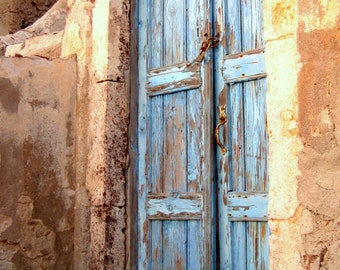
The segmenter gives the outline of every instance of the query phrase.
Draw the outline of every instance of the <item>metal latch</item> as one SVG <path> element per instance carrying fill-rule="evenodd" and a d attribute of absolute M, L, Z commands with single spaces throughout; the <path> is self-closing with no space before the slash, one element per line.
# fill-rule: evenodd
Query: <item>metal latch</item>
<path fill-rule="evenodd" d="M 219 128 L 224 125 L 227 121 L 226 106 L 227 105 L 221 105 L 223 106 L 218 106 L 218 110 L 219 122 L 215 129 L 215 137 L 217 144 L 221 149 L 223 155 L 226 154 L 227 151 L 220 139 L 219 136 Z"/>
<path fill-rule="evenodd" d="M 195 60 L 197 62 L 202 62 L 207 51 L 211 48 L 215 47 L 219 41 L 219 33 L 214 37 L 206 37 L 208 38 L 204 41 L 203 41 L 200 49 L 200 53 L 199 54 Z"/>

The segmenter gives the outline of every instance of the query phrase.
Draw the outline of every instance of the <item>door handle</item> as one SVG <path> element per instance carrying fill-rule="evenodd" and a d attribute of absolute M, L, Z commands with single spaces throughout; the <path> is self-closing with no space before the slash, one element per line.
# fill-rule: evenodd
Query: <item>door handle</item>
<path fill-rule="evenodd" d="M 218 112 L 219 122 L 215 129 L 215 137 L 217 144 L 221 149 L 223 155 L 226 154 L 227 151 L 220 139 L 219 136 L 219 128 L 225 124 L 227 120 L 226 107 L 226 105 L 221 105 L 223 106 L 218 106 Z"/>

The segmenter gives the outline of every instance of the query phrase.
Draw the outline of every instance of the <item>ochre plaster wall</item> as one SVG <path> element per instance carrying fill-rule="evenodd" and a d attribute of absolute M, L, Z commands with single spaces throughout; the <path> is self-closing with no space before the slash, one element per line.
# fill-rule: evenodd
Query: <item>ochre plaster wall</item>
<path fill-rule="evenodd" d="M 336 0 L 304 0 L 298 2 L 298 51 L 299 55 L 298 94 L 299 106 L 298 125 L 303 147 L 299 154 L 299 167 L 301 174 L 298 178 L 298 199 L 302 207 L 301 238 L 302 236 L 301 259 L 304 269 L 340 269 L 340 137 L 340 21 L 340 2 Z"/>
<path fill-rule="evenodd" d="M 73 264 L 73 246 L 75 186 L 74 161 L 74 114 L 76 83 L 76 70 L 75 59 L 49 61 L 41 58 L 16 58 L 0 58 L 0 269 L 70 269 Z"/>
<path fill-rule="evenodd" d="M 339 20 L 340 2 L 336 0 L 288 0 L 264 0 L 264 10 L 266 45 L 266 62 L 268 89 L 267 102 L 268 110 L 270 199 L 269 203 L 270 245 L 270 269 L 339 269 L 340 227 L 339 219 L 340 180 L 339 121 L 340 95 L 338 90 L 340 73 Z"/>

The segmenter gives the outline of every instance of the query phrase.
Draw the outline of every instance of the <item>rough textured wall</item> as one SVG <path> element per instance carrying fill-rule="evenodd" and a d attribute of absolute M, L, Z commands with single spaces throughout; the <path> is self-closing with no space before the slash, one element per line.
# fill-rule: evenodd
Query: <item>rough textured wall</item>
<path fill-rule="evenodd" d="M 76 80 L 76 70 L 75 59 L 49 61 L 41 58 L 0 58 L 0 235 L 0 269 L 72 269 L 73 261 L 74 200 L 75 194 L 74 153 L 74 115 Z"/>
<path fill-rule="evenodd" d="M 17 48 L 13 49 L 12 47 L 11 51 L 16 50 L 24 50 L 32 44 L 26 44 L 27 39 L 29 39 L 33 37 L 45 35 L 46 39 L 51 39 L 51 35 L 55 34 L 55 32 L 62 32 L 65 26 L 66 14 L 67 0 L 58 0 L 45 14 L 31 25 L 22 30 L 20 30 L 12 34 L 5 33 L 2 37 L 0 33 L 0 56 L 5 54 L 7 46 L 17 44 Z M 9 13 L 6 10 L 5 17 L 0 17 L 0 28 L 1 26 L 1 22 L 5 20 Z M 4 8 L 1 4 L 0 6 L 0 15 Z M 42 42 L 39 47 L 43 47 L 45 42 Z M 50 34 L 50 37 L 46 36 L 46 34 Z"/>
<path fill-rule="evenodd" d="M 304 0 L 299 2 L 298 50 L 300 55 L 299 90 L 299 129 L 304 147 L 299 156 L 299 168 L 301 172 L 298 185 L 298 197 L 303 207 L 301 230 L 303 237 L 301 259 L 305 269 L 340 269 L 340 136 L 340 93 L 339 89 L 340 81 L 340 2 L 336 0 L 323 1 L 319 0 Z"/>
<path fill-rule="evenodd" d="M 129 99 L 128 86 L 129 79 L 126 73 L 129 68 L 129 0 L 115 0 L 81 1 L 69 0 L 68 5 L 68 15 L 63 39 L 62 50 L 63 55 L 77 54 L 78 66 L 77 117 L 76 178 L 77 183 L 75 231 L 75 264 L 81 269 L 125 269 L 126 244 L 125 235 L 126 226 L 125 171 L 128 165 L 127 150 L 127 133 L 129 113 L 128 103 Z"/>
<path fill-rule="evenodd" d="M 9 2 L 7 13 L 7 33 L 13 33 L 30 25 L 34 22 L 46 12 L 57 0 L 33 0 L 29 1 L 25 0 L 5 0 L 5 2 Z M 5 6 L 0 9 L 5 9 Z"/>
<path fill-rule="evenodd" d="M 298 156 L 301 146 L 297 125 L 298 117 L 298 99 L 297 90 L 298 80 L 297 76 L 298 72 L 297 32 L 297 0 L 264 0 L 264 25 L 266 44 L 266 64 L 268 89 L 267 96 L 267 119 L 269 139 L 269 224 L 271 232 L 270 237 L 270 269 L 303 269 L 300 260 L 300 250 L 301 242 L 299 221 L 301 212 L 297 196 Z"/>
<path fill-rule="evenodd" d="M 1 1 L 0 10 L 0 36 L 9 34 L 9 30 L 10 16 L 10 6 L 11 0 L 3 0 Z"/>

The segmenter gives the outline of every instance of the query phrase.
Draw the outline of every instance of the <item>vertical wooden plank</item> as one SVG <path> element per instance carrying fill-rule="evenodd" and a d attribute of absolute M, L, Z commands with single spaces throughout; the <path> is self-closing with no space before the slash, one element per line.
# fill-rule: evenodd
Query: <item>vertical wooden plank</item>
<path fill-rule="evenodd" d="M 152 168 L 150 183 L 151 185 L 148 190 L 155 193 L 161 193 L 163 190 L 163 184 L 162 180 L 164 172 L 163 156 L 164 158 L 164 126 L 163 103 L 163 96 L 157 96 L 150 99 L 151 103 L 151 107 L 150 116 L 152 123 L 150 128 L 151 132 L 150 142 L 151 154 L 150 152 L 151 160 L 150 164 Z M 164 32 L 163 34 L 164 24 L 163 1 L 157 1 L 153 0 L 149 10 L 150 29 L 149 34 L 149 49 L 150 47 L 149 56 L 150 62 L 149 67 L 152 68 L 161 67 L 164 61 L 163 52 L 163 48 Z M 151 252 L 149 259 L 150 261 L 151 269 L 161 269 L 163 266 L 163 251 L 162 247 L 163 239 L 163 222 L 158 220 L 152 220 L 150 226 L 150 248 Z"/>
<path fill-rule="evenodd" d="M 228 184 L 232 181 L 229 181 L 229 144 L 228 127 L 224 131 L 223 140 L 228 151 L 225 155 L 222 154 L 220 149 L 217 149 L 217 168 L 218 166 L 217 180 L 218 198 L 217 202 L 218 220 L 218 238 L 219 244 L 218 257 L 220 269 L 231 269 L 231 224 L 228 220 L 227 211 L 227 193 L 231 188 Z M 215 94 L 215 104 L 218 106 L 227 104 L 228 96 L 228 87 L 225 85 L 220 68 L 223 64 L 223 58 L 227 51 L 227 47 L 230 47 L 229 43 L 229 39 L 226 22 L 227 16 L 226 16 L 228 8 L 227 5 L 227 1 L 221 0 L 214 0 L 214 9 L 213 13 L 214 17 L 214 28 L 220 35 L 220 43 L 214 50 L 214 72 Z M 218 124 L 217 119 L 215 121 L 215 126 Z M 227 124 L 228 126 L 229 121 L 228 119 Z"/>
<path fill-rule="evenodd" d="M 259 222 L 258 231 L 259 229 L 258 234 L 260 237 L 258 243 L 259 244 L 258 251 L 259 256 L 260 254 L 258 261 L 257 269 L 269 269 L 269 241 L 269 227 L 267 222 Z"/>
<path fill-rule="evenodd" d="M 244 140 L 242 132 L 243 126 L 243 92 L 240 84 L 237 84 L 229 86 L 228 115 L 230 115 L 230 125 L 228 128 L 231 138 L 230 143 L 231 143 L 230 147 L 232 159 L 232 168 L 230 171 L 231 175 L 229 181 L 233 181 L 233 191 L 240 191 L 244 190 L 244 176 L 242 171 L 244 163 L 244 149 L 243 142 Z M 241 31 L 241 8 L 240 1 L 228 1 L 227 12 L 227 18 L 228 26 L 227 24 L 228 48 L 228 54 L 236 53 L 241 51 L 242 36 Z"/>
<path fill-rule="evenodd" d="M 263 25 L 263 21 L 262 0 L 241 0 L 242 8 L 241 7 L 242 13 L 242 51 L 245 51 L 260 48 L 264 48 Z"/>
<path fill-rule="evenodd" d="M 257 262 L 259 254 L 257 254 L 258 252 L 259 244 L 258 246 L 258 241 L 259 239 L 257 234 L 258 232 L 258 222 L 247 222 L 247 249 L 247 260 L 246 265 L 247 263 L 247 269 L 257 269 L 257 266 L 258 262 Z"/>
<path fill-rule="evenodd" d="M 165 162 L 163 192 L 186 191 L 186 173 L 187 163 L 186 130 L 186 92 L 180 92 L 170 95 L 164 96 L 165 137 L 165 143 L 164 147 L 165 153 Z M 164 43 L 165 65 L 171 65 L 185 60 L 185 2 L 182 0 L 168 0 L 164 2 Z M 163 228 L 164 235 L 163 246 L 163 260 L 164 266 L 170 269 L 185 269 L 186 261 L 186 221 L 164 221 Z"/>
<path fill-rule="evenodd" d="M 242 37 L 241 32 L 242 34 L 241 17 L 241 7 L 240 0 L 233 0 L 231 1 L 226 1 L 227 3 L 226 10 L 226 14 L 227 20 L 226 18 L 227 48 L 227 54 L 229 54 L 236 53 L 241 51 L 242 41 Z"/>
<path fill-rule="evenodd" d="M 150 182 L 151 184 L 149 189 L 151 192 L 158 193 L 162 192 L 163 188 L 162 181 L 159 180 L 162 179 L 164 173 L 163 169 L 164 167 L 163 163 L 164 149 L 164 129 L 163 106 L 163 96 L 159 96 L 151 99 L 151 115 L 157 116 L 152 118 L 151 131 L 150 146 L 151 150 L 150 156 L 151 162 L 150 162 L 152 170 Z M 162 266 L 162 255 L 163 257 L 162 248 L 163 234 L 162 221 L 154 220 L 151 225 L 150 229 L 151 261 L 153 270 Z"/>
<path fill-rule="evenodd" d="M 202 102 L 201 90 L 196 89 L 187 93 L 187 126 L 188 162 L 187 166 L 188 176 L 187 190 L 190 192 L 200 192 L 202 187 L 202 175 L 200 158 L 202 150 L 202 135 L 200 127 L 202 126 L 201 118 L 202 119 L 201 110 L 199 110 L 199 106 Z M 186 37 L 187 35 L 187 61 L 191 61 L 195 58 L 200 47 L 200 31 L 203 25 L 201 19 L 200 8 L 205 8 L 201 1 L 195 1 L 188 4 L 186 0 L 187 15 L 186 13 L 187 29 Z M 187 230 L 187 269 L 200 269 L 202 266 L 203 251 L 202 226 L 202 221 L 188 221 Z M 196 13 L 196 17 L 192 15 Z"/>
<path fill-rule="evenodd" d="M 231 238 L 232 238 L 231 242 L 232 264 L 231 269 L 243 270 L 247 270 L 247 259 L 246 232 L 247 234 L 246 227 L 246 223 L 244 222 L 231 222 Z"/>
<path fill-rule="evenodd" d="M 246 141 L 245 145 L 246 153 L 246 176 L 247 190 L 252 191 L 266 191 L 264 187 L 267 180 L 266 172 L 267 164 L 267 135 L 265 121 L 266 123 L 266 89 L 262 87 L 263 82 L 260 79 L 255 81 L 247 82 L 245 85 L 245 108 L 247 108 L 245 115 L 245 127 Z"/>
<path fill-rule="evenodd" d="M 246 180 L 247 190 L 252 191 L 263 191 L 262 187 L 265 180 L 262 176 L 266 169 L 266 154 L 267 150 L 266 143 L 267 141 L 265 120 L 266 122 L 266 111 L 265 88 L 259 87 L 260 85 L 258 81 L 250 81 L 244 83 L 245 101 L 245 135 L 246 141 L 245 145 L 246 157 L 245 167 L 246 173 Z M 250 50 L 263 47 L 263 35 L 262 4 L 262 0 L 242 0 L 242 27 L 243 25 L 242 38 L 243 43 L 242 46 L 244 51 Z"/>
<path fill-rule="evenodd" d="M 268 252 L 269 252 L 268 247 L 268 240 L 269 230 L 267 222 L 248 222 L 247 232 L 249 236 L 247 240 L 247 269 L 269 269 Z"/>
<path fill-rule="evenodd" d="M 245 100 L 245 114 L 244 112 L 245 120 L 244 130 L 245 136 L 245 173 L 247 190 L 251 190 L 253 191 L 257 181 L 256 166 L 259 165 L 257 161 L 256 154 L 259 144 L 258 128 L 260 128 L 262 123 L 259 120 L 258 115 L 254 115 L 254 113 L 259 111 L 258 96 L 258 92 L 255 86 L 255 81 L 244 82 L 243 85 Z M 242 18 L 241 17 L 242 25 L 242 51 L 254 49 L 256 35 L 253 34 L 256 32 L 256 22 L 252 19 L 257 15 L 252 14 L 253 8 L 253 0 L 249 1 L 241 0 Z"/>
<path fill-rule="evenodd" d="M 150 7 L 148 12 L 149 14 L 150 26 L 149 24 L 150 31 L 148 32 L 149 38 L 148 36 L 149 59 L 150 59 L 148 68 L 158 68 L 164 66 L 164 0 L 150 0 L 151 2 Z"/>
<path fill-rule="evenodd" d="M 265 79 L 247 82 L 244 83 L 245 101 L 245 134 L 246 141 L 245 146 L 246 150 L 246 159 L 245 166 L 247 191 L 265 191 L 267 180 L 267 145 L 266 120 L 266 90 Z M 263 35 L 262 1 L 258 0 L 254 0 L 248 1 L 242 0 L 242 8 L 243 12 L 242 21 L 243 29 L 242 38 L 243 42 L 242 46 L 244 51 L 260 48 L 264 48 Z M 265 242 L 267 237 L 266 230 L 264 235 L 261 234 L 267 225 L 261 222 L 248 222 L 247 229 L 247 264 L 250 269 L 263 269 L 258 267 L 264 267 L 261 262 L 268 263 L 268 242 Z"/>
<path fill-rule="evenodd" d="M 203 222 L 202 226 L 203 236 L 203 254 L 202 258 L 203 268 L 214 269 L 214 260 L 215 256 L 213 247 L 214 243 L 214 228 L 215 220 L 213 215 L 214 213 L 214 197 L 214 176 L 213 171 L 215 166 L 214 162 L 213 141 L 213 123 L 212 119 L 213 113 L 213 85 L 212 62 L 213 48 L 205 56 L 205 58 L 201 67 L 202 84 L 200 91 L 202 95 L 199 110 L 201 110 L 201 120 L 202 124 L 201 128 L 202 136 L 201 135 L 202 150 L 200 154 L 201 174 L 201 180 L 204 185 L 202 188 L 203 198 L 203 205 L 202 218 Z M 205 4 L 200 7 L 201 21 L 205 23 L 201 27 L 200 38 L 203 39 L 205 33 L 209 36 L 213 35 L 211 27 L 212 15 L 212 10 L 211 1 L 201 2 Z"/>
<path fill-rule="evenodd" d="M 202 86 L 197 90 L 187 92 L 187 102 L 188 114 L 187 113 L 188 128 L 188 191 L 193 192 L 197 191 L 201 192 L 204 188 L 202 221 L 188 221 L 188 244 L 187 248 L 188 252 L 187 269 L 215 269 L 214 261 L 215 255 L 212 247 L 215 243 L 213 233 L 213 225 L 209 219 L 214 210 L 214 203 L 212 195 L 212 183 L 211 167 L 205 165 L 207 160 L 211 160 L 210 164 L 212 164 L 211 155 L 209 148 L 212 139 L 206 135 L 211 133 L 210 127 L 212 114 L 210 106 L 212 99 L 212 92 L 210 76 L 211 70 L 211 63 L 209 58 L 211 51 L 206 55 L 201 68 Z M 210 12 L 210 1 L 202 0 L 187 2 L 188 15 L 187 20 L 187 60 L 191 61 L 196 58 L 199 52 L 202 41 L 206 38 L 206 35 L 211 35 L 211 31 L 209 23 L 211 21 Z"/>
<path fill-rule="evenodd" d="M 163 188 L 164 192 L 173 192 L 186 191 L 186 170 L 187 166 L 186 159 L 186 127 L 185 123 L 186 109 L 186 95 L 182 93 L 177 93 L 165 98 L 165 151 L 165 170 Z M 186 259 L 186 221 L 164 221 L 163 228 L 164 235 L 163 248 L 163 261 L 165 266 L 174 266 L 174 269 L 185 269 Z"/>
<path fill-rule="evenodd" d="M 164 47 L 164 52 L 165 60 L 164 65 L 170 65 L 183 62 L 186 60 L 186 48 L 185 50 L 186 45 L 185 43 L 186 39 L 185 18 L 185 2 L 182 0 L 164 0 Z"/>
<path fill-rule="evenodd" d="M 147 98 L 145 88 L 141 87 L 139 91 L 138 127 L 139 136 L 138 145 L 139 156 L 142 157 L 139 161 L 138 172 L 139 177 L 138 190 L 138 205 L 139 203 L 138 216 L 139 229 L 138 236 L 138 262 L 140 266 L 146 269 L 148 268 L 148 253 L 147 246 L 149 234 L 149 224 L 146 218 L 146 213 L 145 208 L 147 188 L 146 173 L 147 168 L 144 158 L 146 156 L 147 134 L 146 135 L 147 125 L 146 117 L 147 113 Z M 147 30 L 148 22 L 147 18 L 148 10 L 148 4 L 143 5 L 139 5 L 138 23 L 139 27 L 139 44 L 138 48 L 139 62 L 138 70 L 139 74 L 139 84 L 143 86 L 146 82 L 147 60 L 148 56 L 147 43 Z"/>
<path fill-rule="evenodd" d="M 244 106 L 243 101 L 243 89 L 241 84 L 236 84 L 229 87 L 230 91 L 228 96 L 229 100 L 228 112 L 230 123 L 228 128 L 230 137 L 231 167 L 229 181 L 232 181 L 233 191 L 244 191 L 245 186 L 244 167 L 244 135 L 243 131 L 244 123 L 244 114 L 243 110 Z M 228 25 L 227 29 L 229 39 L 228 54 L 240 52 L 242 48 L 242 15 L 241 4 L 239 0 L 235 0 L 233 1 L 228 1 L 228 8 L 227 15 Z M 246 224 L 242 222 L 232 222 L 231 246 L 232 248 L 232 269 L 246 269 Z"/>

